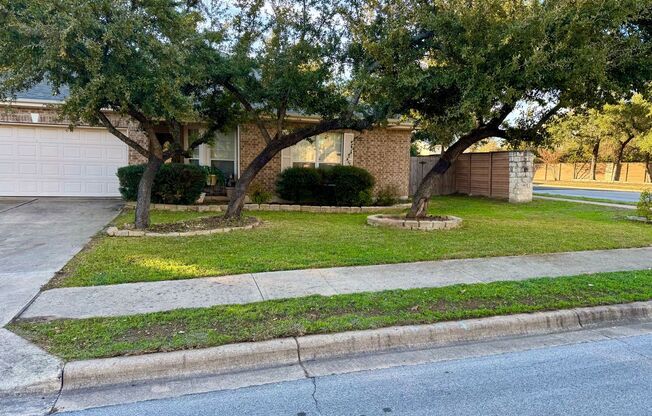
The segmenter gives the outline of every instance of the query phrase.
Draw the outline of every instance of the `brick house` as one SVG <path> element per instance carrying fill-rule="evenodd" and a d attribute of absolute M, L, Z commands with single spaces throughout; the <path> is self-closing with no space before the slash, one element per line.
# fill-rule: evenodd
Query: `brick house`
<path fill-rule="evenodd" d="M 101 127 L 79 126 L 70 131 L 66 122 L 58 119 L 52 107 L 62 102 L 63 97 L 52 97 L 47 86 L 39 86 L 18 97 L 11 105 L 0 105 L 0 196 L 119 196 L 116 172 L 119 167 L 142 162 L 142 157 Z M 358 166 L 367 170 L 375 177 L 377 189 L 387 186 L 394 186 L 402 197 L 406 197 L 409 191 L 410 147 L 411 125 L 397 123 L 362 133 L 350 131 L 333 131 L 287 149 L 272 159 L 256 178 L 256 182 L 273 193 L 278 174 L 289 166 L 306 166 L 319 167 L 338 164 Z M 184 162 L 216 167 L 235 179 L 265 144 L 255 125 L 243 124 L 229 132 L 217 134 L 213 146 L 202 145 Z M 129 136 L 143 142 L 143 135 L 136 122 L 111 116 L 115 125 Z M 203 127 L 195 123 L 189 123 L 184 126 L 182 134 L 187 146 L 189 136 Z M 310 124 L 318 118 L 295 115 L 288 120 L 293 123 Z M 162 129 L 158 134 L 170 134 Z"/>

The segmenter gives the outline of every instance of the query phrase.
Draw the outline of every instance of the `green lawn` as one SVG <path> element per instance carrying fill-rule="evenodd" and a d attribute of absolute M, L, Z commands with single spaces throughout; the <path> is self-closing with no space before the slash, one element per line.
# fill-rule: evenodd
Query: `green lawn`
<path fill-rule="evenodd" d="M 434 323 L 444 321 L 547 310 L 641 301 L 652 299 L 652 270 L 634 272 L 606 273 L 580 276 L 451 286 L 440 288 L 387 291 L 326 297 L 316 296 L 241 305 L 222 306 L 120 317 L 38 322 L 19 321 L 9 325 L 10 329 L 66 360 L 73 360 L 208 347 L 238 342 L 257 341 L 275 338 L 376 328 L 399 325 Z"/>
<path fill-rule="evenodd" d="M 538 200 L 528 204 L 513 204 L 489 199 L 455 196 L 435 198 L 430 207 L 430 213 L 455 215 L 464 218 L 463 228 L 453 230 L 428 232 L 366 226 L 366 214 L 321 214 L 297 212 L 262 212 L 248 213 L 263 219 L 264 225 L 258 229 L 206 236 L 173 238 L 120 238 L 99 236 L 87 248 L 74 258 L 51 286 L 80 286 L 190 278 L 206 276 L 293 269 L 406 262 L 456 258 L 463 258 L 646 246 L 652 244 L 652 227 L 646 224 L 628 221 L 624 218 L 630 211 L 576 203 Z M 153 222 L 173 221 L 211 214 L 184 212 L 152 212 Z M 117 218 L 119 223 L 132 218 L 130 213 Z"/>

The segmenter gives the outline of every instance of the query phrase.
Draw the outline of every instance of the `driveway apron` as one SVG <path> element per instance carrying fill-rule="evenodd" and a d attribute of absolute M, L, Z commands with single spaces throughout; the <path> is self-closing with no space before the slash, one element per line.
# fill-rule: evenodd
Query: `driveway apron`
<path fill-rule="evenodd" d="M 56 391 L 60 385 L 61 362 L 25 340 L 2 328 L 26 307 L 38 293 L 41 287 L 77 253 L 89 240 L 96 233 L 117 215 L 122 204 L 116 199 L 28 198 L 0 198 L 0 408 L 11 409 L 12 393 L 16 391 L 32 391 L 46 396 Z M 37 407 L 47 408 L 47 400 L 41 400 Z M 38 414 L 40 409 L 32 409 Z"/>

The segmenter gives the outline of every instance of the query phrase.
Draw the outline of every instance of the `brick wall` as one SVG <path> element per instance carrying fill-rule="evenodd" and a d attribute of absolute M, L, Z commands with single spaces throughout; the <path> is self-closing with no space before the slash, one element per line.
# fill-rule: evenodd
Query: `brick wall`
<path fill-rule="evenodd" d="M 411 131 L 392 129 L 377 129 L 356 135 L 353 144 L 353 165 L 367 169 L 376 179 L 376 190 L 389 185 L 396 186 L 400 196 L 407 196 L 409 185 L 410 157 L 409 152 Z M 264 139 L 255 125 L 248 124 L 240 127 L 240 167 L 242 172 L 264 146 Z M 281 157 L 279 152 L 258 175 L 254 182 L 271 192 L 275 192 L 275 186 L 278 176 L 281 171 Z"/>
<path fill-rule="evenodd" d="M 240 125 L 240 173 L 244 170 L 265 146 L 265 142 L 263 137 L 258 128 L 252 124 Z M 254 181 L 254 183 L 271 192 L 275 191 L 277 177 L 281 170 L 281 155 L 279 153 L 261 170 Z M 269 134 L 275 134 L 271 130 Z"/>
<path fill-rule="evenodd" d="M 353 165 L 366 169 L 376 178 L 376 190 L 390 185 L 396 187 L 400 196 L 408 196 L 409 192 L 410 158 L 410 131 L 394 129 L 377 129 L 368 131 L 355 137 L 353 144 Z"/>

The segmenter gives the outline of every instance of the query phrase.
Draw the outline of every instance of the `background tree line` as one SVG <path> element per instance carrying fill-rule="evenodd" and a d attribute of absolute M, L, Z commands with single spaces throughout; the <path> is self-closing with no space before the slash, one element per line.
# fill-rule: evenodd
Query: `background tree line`
<path fill-rule="evenodd" d="M 590 162 L 590 179 L 596 180 L 596 166 L 598 162 L 607 162 L 614 163 L 612 180 L 619 180 L 621 175 L 621 163 L 626 161 L 631 162 L 644 162 L 649 166 L 652 154 L 652 103 L 641 94 L 634 94 L 631 98 L 612 104 L 607 104 L 597 109 L 574 109 L 556 117 L 547 128 L 548 137 L 544 146 L 537 151 L 546 163 L 571 162 Z"/>

